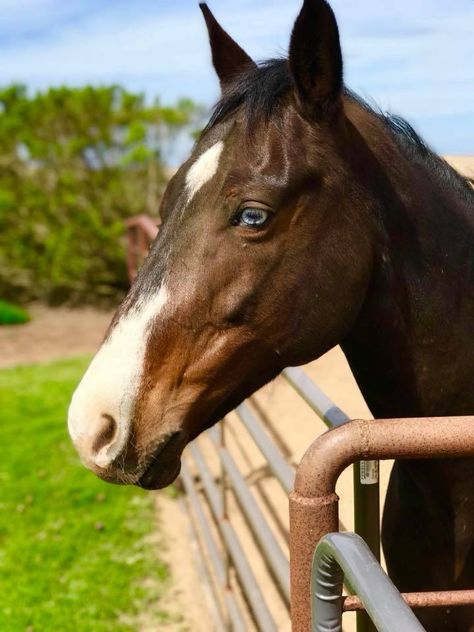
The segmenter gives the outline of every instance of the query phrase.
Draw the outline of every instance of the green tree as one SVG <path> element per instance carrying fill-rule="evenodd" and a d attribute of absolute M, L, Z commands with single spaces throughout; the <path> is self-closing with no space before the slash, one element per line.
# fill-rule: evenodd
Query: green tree
<path fill-rule="evenodd" d="M 24 86 L 12 85 L 0 91 L 0 297 L 20 301 L 40 299 L 52 302 L 93 302 L 117 299 L 127 287 L 123 239 L 123 219 L 138 213 L 156 214 L 159 200 L 166 178 L 162 155 L 164 147 L 185 130 L 193 131 L 202 110 L 186 98 L 171 106 L 161 105 L 159 101 L 147 105 L 143 95 L 133 94 L 118 86 L 103 87 L 55 88 L 30 96 Z"/>

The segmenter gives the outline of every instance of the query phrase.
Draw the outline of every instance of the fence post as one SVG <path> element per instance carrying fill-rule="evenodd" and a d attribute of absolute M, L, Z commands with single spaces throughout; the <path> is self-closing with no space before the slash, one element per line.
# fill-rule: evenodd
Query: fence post
<path fill-rule="evenodd" d="M 353 464 L 354 508 L 354 530 L 366 543 L 377 561 L 380 562 L 380 509 L 379 486 L 379 461 L 359 461 Z M 356 612 L 357 632 L 376 632 L 376 628 L 365 611 Z M 366 471 L 370 469 L 370 474 Z"/>

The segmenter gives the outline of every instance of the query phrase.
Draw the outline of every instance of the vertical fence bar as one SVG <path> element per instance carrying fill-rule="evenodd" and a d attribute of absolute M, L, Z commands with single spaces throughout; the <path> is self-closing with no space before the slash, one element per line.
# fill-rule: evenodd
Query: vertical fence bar
<path fill-rule="evenodd" d="M 360 461 L 353 464 L 354 511 L 354 525 L 355 531 L 365 541 L 376 560 L 380 563 L 380 507 L 379 484 L 379 461 Z M 365 611 L 360 611 L 356 613 L 357 632 L 376 632 L 376 628 L 368 615 Z"/>
<path fill-rule="evenodd" d="M 222 506 L 222 520 L 228 520 L 228 513 L 227 484 L 227 474 L 221 460 L 220 463 L 220 482 Z M 225 584 L 227 592 L 231 590 L 230 566 L 231 562 L 228 548 L 227 545 L 224 549 L 224 558 Z M 225 432 L 226 420 L 224 418 L 219 425 L 219 445 L 224 449 L 226 444 L 225 439 Z M 230 620 L 228 619 L 226 623 L 226 630 L 231 631 L 232 627 Z"/>

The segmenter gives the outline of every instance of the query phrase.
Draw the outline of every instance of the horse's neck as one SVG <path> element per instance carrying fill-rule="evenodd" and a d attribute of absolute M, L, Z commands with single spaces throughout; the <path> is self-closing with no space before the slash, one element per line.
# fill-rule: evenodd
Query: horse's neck
<path fill-rule="evenodd" d="M 374 415 L 380 417 L 456 414 L 472 413 L 474 405 L 474 391 L 472 381 L 474 375 L 473 324 L 472 251 L 473 227 L 472 198 L 449 188 L 449 183 L 437 181 L 437 176 L 428 166 L 405 158 L 391 167 L 388 161 L 382 165 L 383 177 L 376 180 L 383 185 L 383 191 L 374 191 L 374 208 L 378 207 L 379 227 L 375 241 L 375 261 L 372 282 L 364 304 L 350 333 L 341 344 L 360 387 Z"/>

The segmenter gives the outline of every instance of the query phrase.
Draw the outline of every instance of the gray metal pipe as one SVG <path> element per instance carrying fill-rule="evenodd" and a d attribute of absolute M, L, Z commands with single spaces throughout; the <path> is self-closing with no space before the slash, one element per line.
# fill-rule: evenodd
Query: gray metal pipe
<path fill-rule="evenodd" d="M 259 449 L 265 457 L 271 470 L 287 494 L 293 489 L 295 473 L 294 469 L 288 464 L 278 448 L 266 433 L 261 426 L 246 403 L 242 403 L 236 409 L 236 413 L 252 437 Z"/>
<path fill-rule="evenodd" d="M 212 566 L 215 578 L 220 588 L 222 598 L 225 604 L 233 632 L 246 632 L 246 627 L 245 620 L 236 601 L 234 593 L 227 586 L 227 580 L 224 566 L 211 530 L 208 524 L 191 475 L 184 461 L 182 465 L 181 475 L 184 487 L 190 504 L 194 513 L 194 519 L 190 511 L 191 525 L 195 520 L 197 524 L 194 528 L 199 531 L 203 540 L 208 559 Z M 215 594 L 216 607 L 219 608 L 219 597 Z M 222 626 L 222 631 L 229 627 Z M 214 590 L 216 586 L 211 586 Z"/>
<path fill-rule="evenodd" d="M 301 368 L 295 367 L 289 367 L 283 370 L 282 374 L 298 393 L 329 428 L 337 427 L 350 421 L 350 418 L 338 407 L 329 398 L 311 379 Z"/>
<path fill-rule="evenodd" d="M 364 540 L 354 533 L 332 533 L 325 536 L 319 543 L 314 553 L 312 565 L 311 590 L 312 600 L 312 632 L 342 632 L 342 585 L 344 576 L 355 589 L 378 632 L 422 632 L 424 629 L 371 552 Z"/>
<path fill-rule="evenodd" d="M 218 435 L 212 428 L 209 433 L 215 445 L 224 468 L 228 476 L 245 519 L 251 529 L 259 544 L 263 556 L 276 582 L 282 596 L 288 605 L 290 598 L 289 561 L 275 537 L 256 501 L 252 495 L 245 480 L 227 449 L 219 445 Z"/>
<path fill-rule="evenodd" d="M 190 445 L 190 450 L 198 469 L 214 518 L 231 557 L 239 580 L 259 628 L 263 632 L 276 632 L 276 625 L 262 594 L 258 583 L 236 533 L 229 521 L 222 517 L 222 500 L 218 489 L 206 464 L 203 456 L 196 442 Z"/>

